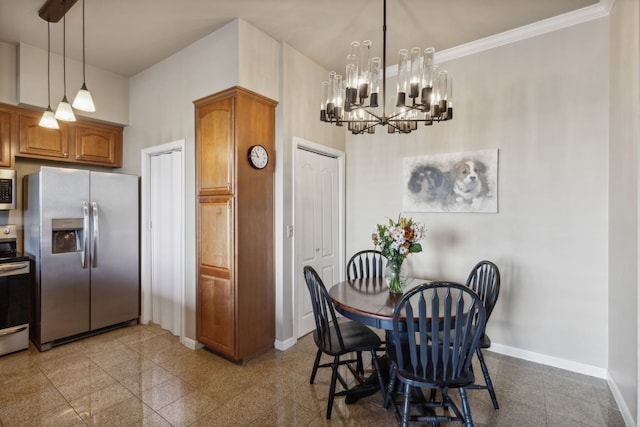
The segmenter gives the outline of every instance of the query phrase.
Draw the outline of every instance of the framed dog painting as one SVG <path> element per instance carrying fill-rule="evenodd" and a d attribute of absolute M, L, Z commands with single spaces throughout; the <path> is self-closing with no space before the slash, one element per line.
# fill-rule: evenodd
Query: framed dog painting
<path fill-rule="evenodd" d="M 497 191 L 498 149 L 467 152 L 441 154 L 407 158 L 403 158 L 403 178 L 404 182 L 403 201 L 403 211 L 424 212 L 472 212 L 497 213 Z"/>

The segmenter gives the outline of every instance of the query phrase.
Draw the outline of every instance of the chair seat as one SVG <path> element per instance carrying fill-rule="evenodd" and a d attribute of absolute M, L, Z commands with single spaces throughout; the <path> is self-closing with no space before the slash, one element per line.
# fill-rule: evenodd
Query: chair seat
<path fill-rule="evenodd" d="M 350 352 L 367 351 L 374 347 L 379 347 L 382 343 L 380 339 L 376 333 L 366 326 L 360 323 L 353 321 L 339 322 L 343 342 L 345 347 L 341 347 L 337 336 L 332 328 L 325 332 L 324 340 L 319 339 L 317 329 L 314 333 L 314 341 L 323 352 L 332 356 L 341 355 Z"/>
<path fill-rule="evenodd" d="M 472 370 L 462 371 L 460 375 L 456 377 L 452 377 L 451 370 L 452 365 L 451 356 L 444 364 L 441 358 L 434 370 L 434 368 L 431 360 L 429 360 L 427 366 L 425 375 L 422 365 L 418 366 L 416 373 L 405 369 L 403 370 L 399 368 L 400 365 L 397 360 L 395 346 L 387 349 L 387 352 L 392 361 L 397 365 L 397 375 L 403 382 L 408 383 L 413 386 L 429 388 L 440 388 L 444 387 L 453 388 L 465 387 L 475 383 L 475 377 Z M 403 355 L 403 366 L 411 366 L 408 345 L 404 344 L 402 353 Z M 432 346 L 428 346 L 428 351 L 432 352 Z M 419 346 L 415 346 L 419 354 L 420 350 Z M 448 378 L 444 381 L 438 380 L 440 378 Z M 445 368 L 448 371 L 445 376 Z"/>

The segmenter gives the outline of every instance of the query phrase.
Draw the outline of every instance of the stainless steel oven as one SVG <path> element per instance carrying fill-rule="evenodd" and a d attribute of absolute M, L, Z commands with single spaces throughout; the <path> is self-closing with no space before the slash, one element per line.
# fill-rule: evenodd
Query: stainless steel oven
<path fill-rule="evenodd" d="M 29 338 L 29 294 L 31 285 L 30 280 L 30 260 L 10 260 L 2 259 L 0 263 L 0 355 L 11 353 L 28 348 Z"/>
<path fill-rule="evenodd" d="M 0 355 L 11 353 L 22 350 L 27 349 L 29 344 L 30 293 L 32 289 L 32 262 L 30 258 L 16 253 L 16 229 L 15 225 L 0 226 Z"/>

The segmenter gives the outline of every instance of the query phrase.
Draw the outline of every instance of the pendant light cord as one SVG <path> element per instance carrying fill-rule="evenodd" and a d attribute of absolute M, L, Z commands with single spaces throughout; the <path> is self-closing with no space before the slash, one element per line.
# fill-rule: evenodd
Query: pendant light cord
<path fill-rule="evenodd" d="M 48 91 L 48 106 L 49 110 L 51 105 L 50 100 L 50 50 L 51 52 L 50 45 L 50 23 L 51 22 L 47 21 L 48 25 L 48 54 L 47 71 Z"/>
<path fill-rule="evenodd" d="M 86 67 L 85 62 L 86 64 L 85 57 L 85 0 L 83 0 L 82 5 L 82 38 L 83 60 L 83 85 L 86 81 L 86 73 L 85 69 Z"/>
<path fill-rule="evenodd" d="M 65 12 L 65 14 L 63 17 L 63 79 L 64 97 L 66 100 L 66 0 L 63 0 L 63 8 Z"/>

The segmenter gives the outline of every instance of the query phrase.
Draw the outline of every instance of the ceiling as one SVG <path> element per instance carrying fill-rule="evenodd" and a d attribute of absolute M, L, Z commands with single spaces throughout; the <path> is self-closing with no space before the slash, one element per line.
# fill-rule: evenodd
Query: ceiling
<path fill-rule="evenodd" d="M 351 41 L 371 39 L 373 43 L 373 55 L 382 55 L 383 0 L 86 0 L 86 63 L 126 76 L 131 76 L 162 60 L 238 17 L 260 29 L 273 38 L 285 42 L 327 69 L 342 70 Z M 599 3 L 597 0 L 387 0 L 387 63 L 395 63 L 397 49 L 402 48 L 433 46 L 439 51 Z M 0 0 L 0 41 L 13 44 L 22 42 L 47 50 L 47 24 L 37 14 L 45 0 Z M 82 60 L 82 0 L 66 14 L 67 57 Z M 53 52 L 62 54 L 62 21 L 51 26 Z"/>

